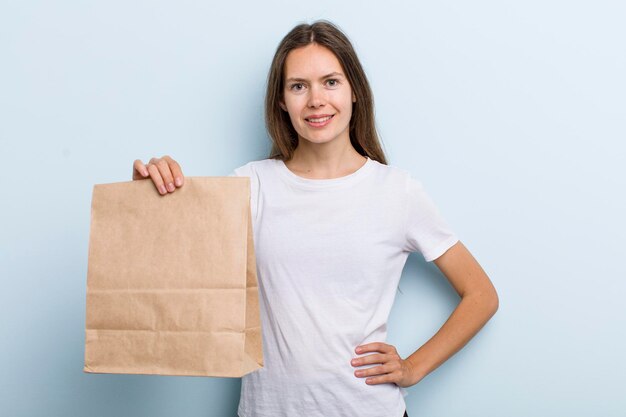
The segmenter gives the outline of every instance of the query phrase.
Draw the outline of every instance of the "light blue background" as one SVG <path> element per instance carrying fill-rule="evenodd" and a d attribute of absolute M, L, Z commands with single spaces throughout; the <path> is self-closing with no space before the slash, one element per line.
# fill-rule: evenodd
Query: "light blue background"
<path fill-rule="evenodd" d="M 353 41 L 375 93 L 377 121 L 390 164 L 410 170 L 425 186 L 447 220 L 493 280 L 501 299 L 498 313 L 466 347 L 408 391 L 409 416 L 623 416 L 626 339 L 624 332 L 626 172 L 626 91 L 625 4 L 617 1 L 494 1 L 401 2 L 319 1 L 315 2 L 101 1 L 0 1 L 0 140 L 1 148 L 0 313 L 0 415 L 5 416 L 235 416 L 239 397 L 240 379 L 83 374 L 86 274 L 92 185 L 130 180 L 132 160 L 168 154 L 178 160 L 187 176 L 223 175 L 251 160 L 265 158 L 269 149 L 262 111 L 265 78 L 278 41 L 297 23 L 326 17 L 339 25 Z M 436 267 L 413 253 L 407 263 L 390 320 L 388 340 L 405 358 L 428 340 L 445 321 L 460 299 Z"/>

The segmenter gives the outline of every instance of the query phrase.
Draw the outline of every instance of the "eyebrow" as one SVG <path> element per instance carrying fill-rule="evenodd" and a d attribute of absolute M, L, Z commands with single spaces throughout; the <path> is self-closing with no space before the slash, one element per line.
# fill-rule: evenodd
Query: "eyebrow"
<path fill-rule="evenodd" d="M 345 76 L 341 73 L 337 72 L 333 72 L 324 76 L 320 77 L 320 81 L 321 80 L 334 76 Z M 291 77 L 286 80 L 286 82 L 296 81 L 299 82 L 303 81 L 307 81 L 307 80 L 303 78 L 299 78 Z"/>

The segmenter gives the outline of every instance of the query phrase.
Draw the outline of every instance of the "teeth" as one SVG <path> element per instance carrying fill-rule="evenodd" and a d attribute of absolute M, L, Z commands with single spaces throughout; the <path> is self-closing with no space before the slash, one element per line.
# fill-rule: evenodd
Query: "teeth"
<path fill-rule="evenodd" d="M 327 116 L 327 117 L 316 119 L 307 119 L 311 122 L 315 123 L 319 123 L 324 122 L 330 119 L 333 116 Z"/>

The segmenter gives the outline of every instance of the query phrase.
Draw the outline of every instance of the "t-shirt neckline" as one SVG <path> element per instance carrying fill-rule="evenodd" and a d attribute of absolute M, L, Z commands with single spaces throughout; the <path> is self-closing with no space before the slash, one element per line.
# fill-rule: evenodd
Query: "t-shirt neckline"
<path fill-rule="evenodd" d="M 366 161 L 361 167 L 352 173 L 342 177 L 327 179 L 313 179 L 302 177 L 291 171 L 281 159 L 275 159 L 275 166 L 282 176 L 289 182 L 304 188 L 315 189 L 333 187 L 343 185 L 351 184 L 359 180 L 372 170 L 374 163 L 367 155 L 366 157 Z"/>

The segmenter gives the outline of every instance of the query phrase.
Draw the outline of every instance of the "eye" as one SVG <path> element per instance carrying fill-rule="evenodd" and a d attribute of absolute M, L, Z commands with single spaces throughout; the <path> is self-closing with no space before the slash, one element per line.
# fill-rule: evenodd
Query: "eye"
<path fill-rule="evenodd" d="M 289 87 L 291 91 L 292 90 L 297 91 L 301 91 L 303 87 L 303 84 L 301 83 L 294 83 Z"/>
<path fill-rule="evenodd" d="M 335 87 L 340 82 L 336 79 L 330 79 L 326 81 L 328 82 L 330 87 Z"/>

